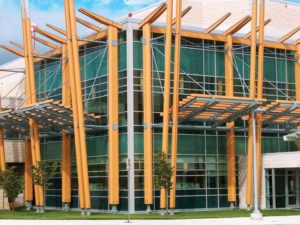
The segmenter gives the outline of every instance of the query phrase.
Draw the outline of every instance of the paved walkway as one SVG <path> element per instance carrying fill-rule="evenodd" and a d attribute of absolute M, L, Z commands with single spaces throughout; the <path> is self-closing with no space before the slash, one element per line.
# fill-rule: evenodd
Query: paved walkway
<path fill-rule="evenodd" d="M 287 216 L 283 217 L 266 217 L 262 220 L 258 221 L 252 220 L 248 218 L 237 218 L 215 219 L 206 219 L 184 220 L 136 220 L 132 221 L 131 225 L 153 225 L 155 222 L 155 225 L 300 225 L 300 216 Z M 122 225 L 126 224 L 125 221 L 119 220 L 76 220 L 78 221 L 71 220 L 49 221 L 51 220 L 45 221 L 21 220 L 0 220 L 0 225 Z"/>

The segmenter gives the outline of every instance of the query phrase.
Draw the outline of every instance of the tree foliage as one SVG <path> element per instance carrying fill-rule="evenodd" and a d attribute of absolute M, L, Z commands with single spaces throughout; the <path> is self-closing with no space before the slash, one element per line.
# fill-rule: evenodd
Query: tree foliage
<path fill-rule="evenodd" d="M 15 171 L 15 167 L 11 167 L 4 170 L 6 171 L 0 172 L 0 188 L 3 189 L 7 197 L 11 208 L 14 210 L 14 208 L 15 200 L 20 193 L 22 193 L 24 186 L 24 181 L 23 176 L 21 176 Z"/>
<path fill-rule="evenodd" d="M 32 165 L 32 170 L 33 180 L 34 184 L 46 188 L 52 184 L 48 181 L 53 178 L 56 175 L 58 166 L 57 162 L 51 163 L 44 161 L 40 161 L 36 163 L 38 164 L 36 165 Z"/>

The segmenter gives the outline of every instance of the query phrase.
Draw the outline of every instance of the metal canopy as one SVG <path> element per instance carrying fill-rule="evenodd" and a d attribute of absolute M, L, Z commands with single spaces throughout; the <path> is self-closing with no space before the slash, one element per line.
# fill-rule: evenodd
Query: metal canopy
<path fill-rule="evenodd" d="M 29 133 L 29 118 L 38 121 L 39 125 L 39 130 L 43 133 L 60 132 L 62 129 L 73 134 L 73 114 L 71 108 L 63 106 L 60 102 L 52 100 L 48 100 L 46 101 L 27 106 L 14 110 L 10 110 L 4 111 L 0 113 L 0 127 L 4 128 L 4 129 L 17 131 L 21 133 Z M 90 126 L 97 125 L 97 121 L 99 121 L 100 117 L 94 114 L 85 113 L 84 117 L 86 126 L 88 127 Z"/>
<path fill-rule="evenodd" d="M 210 123 L 213 128 L 217 127 L 226 123 L 234 121 L 238 118 L 248 114 L 253 110 L 261 106 L 264 100 L 253 100 L 248 98 L 238 97 L 214 96 L 205 95 L 197 94 L 192 94 L 179 102 L 179 122 L 193 121 L 206 122 Z M 172 110 L 169 111 L 172 112 Z"/>
<path fill-rule="evenodd" d="M 263 114 L 262 118 L 264 125 L 279 125 L 283 126 L 288 130 L 292 129 L 300 125 L 300 103 L 298 102 L 284 101 L 277 100 L 277 101 L 271 103 L 265 106 L 264 109 L 266 110 Z"/>

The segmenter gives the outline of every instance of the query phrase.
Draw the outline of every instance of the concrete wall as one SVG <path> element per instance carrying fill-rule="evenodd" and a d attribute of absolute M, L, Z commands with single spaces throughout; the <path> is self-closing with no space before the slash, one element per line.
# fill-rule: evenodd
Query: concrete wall
<path fill-rule="evenodd" d="M 261 208 L 264 209 L 266 208 L 266 192 L 265 173 L 265 169 L 288 168 L 300 168 L 300 152 L 284 152 L 282 153 L 271 153 L 263 154 L 262 163 L 262 181 L 261 204 Z M 239 184 L 239 200 L 240 202 L 239 207 L 241 208 L 245 208 L 247 207 L 246 202 L 246 185 L 247 185 L 246 181 L 247 156 L 245 155 L 239 158 L 238 170 Z"/>
<path fill-rule="evenodd" d="M 7 163 L 23 163 L 24 161 L 24 152 L 25 148 L 24 143 L 23 141 L 13 140 L 6 140 L 5 143 L 5 158 Z"/>

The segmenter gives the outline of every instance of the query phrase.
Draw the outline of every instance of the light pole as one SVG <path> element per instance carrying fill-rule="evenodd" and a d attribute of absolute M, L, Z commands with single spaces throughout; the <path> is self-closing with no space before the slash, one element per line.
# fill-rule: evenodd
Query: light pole
<path fill-rule="evenodd" d="M 251 219 L 260 220 L 263 218 L 258 206 L 258 192 L 257 173 L 257 158 L 256 139 L 256 113 L 262 113 L 265 111 L 262 109 L 257 109 L 252 112 L 253 122 L 253 175 L 254 183 L 254 210 L 251 214 Z"/>
<path fill-rule="evenodd" d="M 127 176 L 128 174 L 127 182 L 128 186 L 127 184 L 128 194 L 128 212 L 127 221 L 125 222 L 130 223 L 131 223 L 130 218 L 130 179 L 131 163 L 129 157 L 127 160 Z"/>

